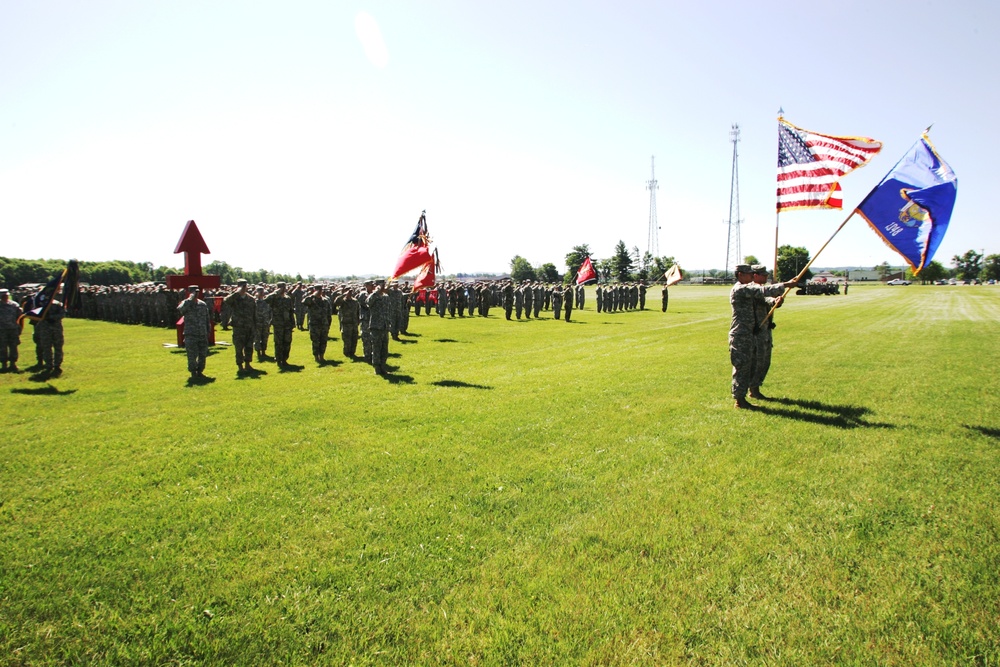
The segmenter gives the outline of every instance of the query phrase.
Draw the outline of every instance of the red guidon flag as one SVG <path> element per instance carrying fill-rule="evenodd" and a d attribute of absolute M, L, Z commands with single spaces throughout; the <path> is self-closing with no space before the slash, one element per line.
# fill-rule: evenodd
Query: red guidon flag
<path fill-rule="evenodd" d="M 586 257 L 577 274 L 576 281 L 578 285 L 597 278 L 597 274 L 594 268 L 590 257 Z"/>
<path fill-rule="evenodd" d="M 413 271 L 433 261 L 429 246 L 430 240 L 428 235 L 425 212 L 422 212 L 415 229 L 408 241 L 404 246 L 392 274 L 391 278 L 396 279 Z"/>
<path fill-rule="evenodd" d="M 437 249 L 435 249 L 433 255 L 433 259 L 424 265 L 414 282 L 412 289 L 415 291 L 428 287 L 432 287 L 436 281 L 436 271 L 441 271 Z"/>

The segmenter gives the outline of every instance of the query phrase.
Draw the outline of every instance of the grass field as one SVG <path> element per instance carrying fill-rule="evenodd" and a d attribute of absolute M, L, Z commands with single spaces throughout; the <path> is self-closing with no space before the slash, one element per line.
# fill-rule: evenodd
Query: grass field
<path fill-rule="evenodd" d="M 0 664 L 310 665 L 315 664 L 606 665 L 719 664 L 998 665 L 1000 654 L 1000 287 L 853 286 L 848 297 L 792 297 L 778 314 L 773 367 L 764 391 L 776 398 L 754 413 L 733 410 L 726 338 L 730 314 L 725 288 L 673 287 L 670 310 L 596 314 L 592 297 L 572 322 L 469 319 L 411 318 L 411 338 L 391 345 L 393 375 L 380 379 L 363 363 L 340 362 L 339 340 L 330 343 L 332 364 L 317 368 L 305 333 L 296 332 L 290 361 L 301 369 L 237 378 L 232 348 L 217 347 L 207 363 L 212 383 L 188 387 L 184 352 L 163 347 L 170 331 L 68 320 L 64 376 L 44 383 L 21 375 L 0 375 L 4 419 L 0 456 Z M 34 361 L 29 336 L 24 336 L 21 366 Z"/>

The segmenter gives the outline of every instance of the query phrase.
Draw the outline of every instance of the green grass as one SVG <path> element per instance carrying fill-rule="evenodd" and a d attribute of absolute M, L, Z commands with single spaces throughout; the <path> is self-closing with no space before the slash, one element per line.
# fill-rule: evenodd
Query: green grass
<path fill-rule="evenodd" d="M 762 664 L 997 665 L 1000 659 L 1000 354 L 997 350 L 1000 290 L 989 287 L 852 286 L 849 297 L 792 297 L 778 313 L 773 367 L 764 391 L 779 399 L 750 414 L 731 408 L 727 292 L 720 288 L 673 288 L 669 314 L 654 311 L 608 314 L 574 311 L 574 322 L 506 321 L 495 308 L 489 320 L 411 317 L 411 343 L 390 345 L 395 372 L 388 381 L 349 361 L 317 369 L 306 334 L 296 332 L 291 359 L 302 370 L 237 379 L 232 348 L 218 347 L 207 363 L 211 384 L 188 387 L 184 353 L 162 347 L 170 331 L 68 320 L 65 376 L 43 383 L 22 375 L 0 375 L 4 422 L 0 450 L 0 664 L 478 664 Z M 21 366 L 34 360 L 26 334 Z M 327 356 L 340 361 L 338 340 Z"/>

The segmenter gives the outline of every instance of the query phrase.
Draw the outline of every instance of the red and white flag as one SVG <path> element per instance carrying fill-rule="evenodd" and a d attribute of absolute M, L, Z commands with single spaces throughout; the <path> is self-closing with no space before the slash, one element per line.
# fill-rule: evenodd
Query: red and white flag
<path fill-rule="evenodd" d="M 842 209 L 843 204 L 839 179 L 856 168 L 864 165 L 882 149 L 882 143 L 866 137 L 844 137 L 820 134 L 799 128 L 779 117 L 778 167 L 777 172 L 777 211 L 806 208 Z"/>
<path fill-rule="evenodd" d="M 577 285 L 582 284 L 588 281 L 597 279 L 597 274 L 594 268 L 590 257 L 586 257 L 577 274 L 576 281 Z"/>

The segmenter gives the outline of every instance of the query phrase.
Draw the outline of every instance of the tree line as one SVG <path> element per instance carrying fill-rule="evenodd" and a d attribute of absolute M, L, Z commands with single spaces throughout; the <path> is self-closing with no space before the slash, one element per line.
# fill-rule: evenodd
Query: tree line
<path fill-rule="evenodd" d="M 604 282 L 616 281 L 629 282 L 640 280 L 658 281 L 675 262 L 673 257 L 655 257 L 648 252 L 641 254 L 637 246 L 629 250 L 623 241 L 619 241 L 611 257 L 603 259 L 595 259 L 588 244 L 576 245 L 565 257 L 566 274 L 560 274 L 553 263 L 544 263 L 534 268 L 529 261 L 519 254 L 510 260 L 510 274 L 512 279 L 519 282 L 528 281 L 538 281 L 550 283 L 568 283 L 575 282 L 576 275 L 586 259 L 590 258 L 600 280 Z"/>
<path fill-rule="evenodd" d="M 177 268 L 164 266 L 154 267 L 151 262 L 136 262 L 124 260 L 94 262 L 79 261 L 80 282 L 97 285 L 115 285 L 138 284 L 146 282 L 164 282 L 167 275 L 181 275 L 183 271 Z M 42 259 L 32 260 L 0 257 L 0 284 L 10 290 L 27 283 L 44 283 L 56 277 L 66 268 L 67 260 Z M 304 280 L 301 275 L 292 276 L 261 269 L 249 272 L 239 267 L 233 267 L 222 261 L 213 261 L 203 268 L 205 274 L 220 276 L 222 284 L 233 284 L 241 277 L 252 283 L 271 283 L 281 281 L 291 282 Z M 310 282 L 314 281 L 314 276 L 307 276 Z"/>

